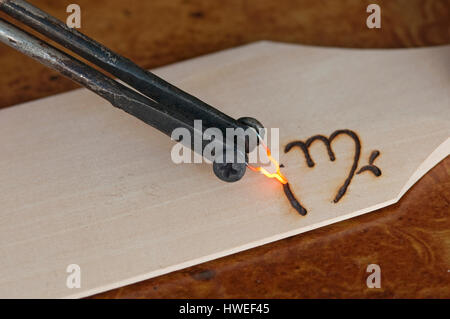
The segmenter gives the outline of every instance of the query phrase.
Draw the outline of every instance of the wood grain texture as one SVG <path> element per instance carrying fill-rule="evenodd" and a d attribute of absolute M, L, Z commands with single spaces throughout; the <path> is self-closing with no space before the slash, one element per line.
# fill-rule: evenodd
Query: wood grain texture
<path fill-rule="evenodd" d="M 366 6 L 374 1 L 364 0 L 285 0 L 281 1 L 263 0 L 230 0 L 226 1 L 190 0 L 95 0 L 77 0 L 82 9 L 82 26 L 81 31 L 131 59 L 147 69 L 259 40 L 266 40 L 328 46 L 371 48 L 415 47 L 450 43 L 450 21 L 448 0 L 384 0 L 376 1 L 382 7 L 382 28 L 377 30 L 366 28 Z M 0 70 L 5 76 L 0 77 L 0 108 L 74 89 L 77 85 L 2 44 L 0 48 Z M 30 2 L 64 20 L 67 16 L 65 9 L 72 0 L 30 0 Z"/>
<path fill-rule="evenodd" d="M 429 173 L 397 204 L 373 214 L 366 215 L 245 252 L 102 294 L 97 297 L 391 297 L 449 297 L 449 276 L 445 271 L 449 264 L 449 221 L 446 214 L 449 209 L 449 182 L 450 166 L 448 158 Z M 383 26 L 382 30 L 368 30 L 365 26 L 365 7 L 370 1 L 261 1 L 227 1 L 227 7 L 222 2 L 204 1 L 124 1 L 115 0 L 98 1 L 78 0 L 84 9 L 82 31 L 132 59 L 144 67 L 150 68 L 260 39 L 267 39 L 312 44 L 351 47 L 399 47 L 422 46 L 450 43 L 448 1 L 428 0 L 406 1 L 376 1 L 382 6 Z M 5 46 L 0 46 L 0 87 L 1 91 L 0 108 L 75 88 L 73 83 Z M 379 261 L 383 267 L 383 289 L 376 291 L 365 288 L 365 264 Z M 74 1 L 36 1 L 31 2 L 59 17 L 64 18 L 65 5 Z"/>
<path fill-rule="evenodd" d="M 92 298 L 450 298 L 450 275 L 448 271 L 450 263 L 450 220 L 448 216 L 450 209 L 450 157 L 429 172 L 396 204 L 373 213 L 361 216 L 296 236 L 203 264 L 97 295 Z M 365 283 L 367 277 L 366 266 L 373 263 L 379 264 L 382 270 L 382 289 L 368 289 Z"/>

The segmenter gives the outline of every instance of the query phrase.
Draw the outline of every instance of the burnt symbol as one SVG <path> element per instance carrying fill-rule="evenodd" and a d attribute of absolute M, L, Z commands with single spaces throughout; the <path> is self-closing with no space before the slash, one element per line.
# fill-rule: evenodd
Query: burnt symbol
<path fill-rule="evenodd" d="M 308 167 L 314 167 L 315 164 L 310 154 L 309 149 L 312 143 L 316 141 L 321 141 L 326 147 L 330 161 L 335 161 L 336 157 L 331 145 L 335 138 L 341 135 L 347 135 L 355 142 L 355 149 L 353 163 L 347 177 L 343 183 L 339 188 L 333 200 L 336 204 L 345 194 L 354 176 L 357 169 L 361 153 L 361 143 L 357 134 L 353 131 L 346 129 L 342 130 L 337 130 L 328 137 L 321 135 L 316 135 L 309 138 L 305 141 L 295 141 L 287 144 L 284 151 L 287 153 L 294 147 L 299 147 L 302 151 Z M 376 158 L 381 154 L 376 150 L 371 153 L 369 160 L 369 164 L 362 167 L 356 174 L 359 174 L 365 171 L 370 171 L 377 177 L 381 175 L 381 170 L 373 164 Z M 287 196 L 293 206 L 292 200 L 293 196 L 292 192 L 289 192 L 291 196 Z M 301 206 L 298 201 L 294 204 Z"/>
<path fill-rule="evenodd" d="M 360 174 L 366 171 L 370 171 L 371 172 L 377 177 L 381 176 L 382 174 L 381 170 L 376 166 L 374 165 L 373 164 L 375 160 L 380 154 L 381 153 L 377 150 L 373 150 L 369 158 L 369 165 L 366 165 L 360 168 L 356 174 Z"/>

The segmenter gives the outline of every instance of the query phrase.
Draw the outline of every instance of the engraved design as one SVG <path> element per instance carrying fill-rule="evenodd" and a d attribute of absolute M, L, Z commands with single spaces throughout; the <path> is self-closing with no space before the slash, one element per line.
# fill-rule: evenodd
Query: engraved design
<path fill-rule="evenodd" d="M 360 174 L 366 171 L 370 171 L 371 172 L 377 177 L 381 176 L 382 174 L 381 170 L 376 166 L 372 164 L 375 160 L 380 154 L 381 153 L 377 150 L 373 150 L 369 158 L 369 165 L 366 165 L 360 168 L 360 170 L 355 174 Z"/>
<path fill-rule="evenodd" d="M 305 141 L 294 141 L 287 144 L 284 151 L 287 154 L 293 147 L 299 147 L 302 151 L 308 167 L 314 167 L 315 164 L 309 152 L 309 148 L 314 141 L 321 141 L 326 147 L 330 161 L 335 161 L 336 157 L 331 144 L 335 138 L 341 135 L 347 135 L 355 142 L 355 149 L 353 163 L 349 172 L 345 180 L 338 190 L 334 198 L 333 202 L 336 203 L 344 196 L 354 176 L 357 169 L 361 153 L 361 143 L 359 137 L 354 131 L 346 129 L 338 130 L 332 133 L 328 138 L 322 135 L 316 135 L 309 138 Z M 372 164 L 381 153 L 377 150 L 373 150 L 369 158 L 369 164 L 362 167 L 356 174 L 360 174 L 366 171 L 370 171 L 377 177 L 381 176 L 381 170 L 376 166 Z M 303 209 L 296 209 L 300 212 L 301 210 L 306 215 L 306 211 L 295 198 L 289 188 L 289 192 L 288 193 L 285 188 L 285 193 L 294 208 L 295 207 L 299 206 Z"/>

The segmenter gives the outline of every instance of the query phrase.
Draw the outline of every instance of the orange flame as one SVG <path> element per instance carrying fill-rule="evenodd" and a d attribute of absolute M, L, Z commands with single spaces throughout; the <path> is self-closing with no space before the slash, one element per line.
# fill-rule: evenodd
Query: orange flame
<path fill-rule="evenodd" d="M 269 178 L 274 178 L 278 180 L 281 184 L 285 184 L 289 183 L 285 176 L 281 173 L 279 163 L 271 156 L 271 152 L 269 148 L 264 144 L 262 140 L 260 142 L 266 150 L 267 155 L 269 159 L 274 165 L 276 169 L 276 173 L 269 173 L 265 168 L 261 167 L 254 167 L 250 165 L 247 165 L 251 170 L 262 173 L 264 175 Z"/>

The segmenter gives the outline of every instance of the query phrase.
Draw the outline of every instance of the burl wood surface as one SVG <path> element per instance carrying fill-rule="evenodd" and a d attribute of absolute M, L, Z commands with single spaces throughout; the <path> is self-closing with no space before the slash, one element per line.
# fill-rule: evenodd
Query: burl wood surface
<path fill-rule="evenodd" d="M 448 157 L 420 180 L 396 205 L 368 214 L 244 252 L 98 295 L 94 298 L 209 298 L 271 297 L 278 298 L 344 297 L 450 298 L 450 221 L 449 217 L 450 185 L 450 161 Z M 263 39 L 306 44 L 347 47 L 380 48 L 425 46 L 450 43 L 450 2 L 446 0 L 392 0 L 378 1 L 344 0 L 253 1 L 237 0 L 220 1 L 158 0 L 95 0 L 35 0 L 30 2 L 64 20 L 67 15 L 64 10 L 69 3 L 77 2 L 82 8 L 82 31 L 146 68 L 151 68 L 250 42 Z M 77 85 L 6 46 L 0 45 L 0 108 L 74 89 Z M 366 26 L 366 8 L 369 3 L 379 3 L 382 11 L 382 28 L 369 30 Z M 373 263 L 380 264 L 382 272 L 382 289 L 368 289 L 366 285 L 366 266 Z"/>

